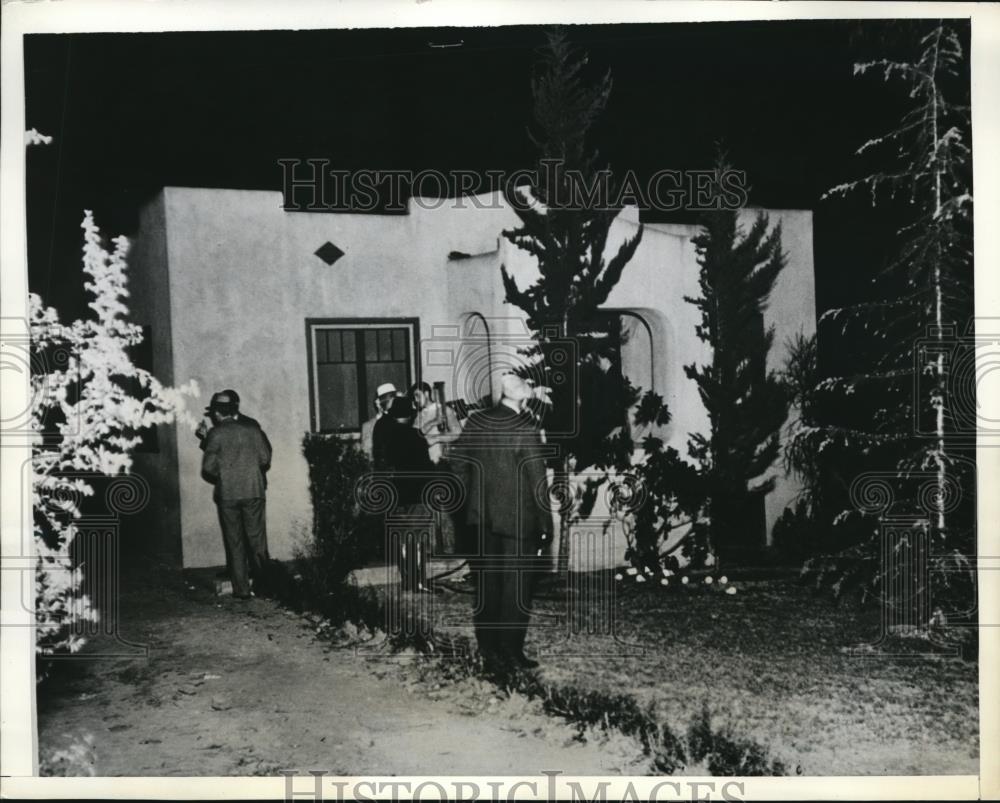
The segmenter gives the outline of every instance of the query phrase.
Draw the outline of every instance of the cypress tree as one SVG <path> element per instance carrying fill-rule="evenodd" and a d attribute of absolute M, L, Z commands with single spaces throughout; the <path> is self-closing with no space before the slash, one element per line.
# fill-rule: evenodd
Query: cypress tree
<path fill-rule="evenodd" d="M 568 492 L 571 458 L 576 458 L 576 471 L 604 460 L 591 448 L 609 433 L 592 431 L 592 424 L 603 430 L 609 429 L 596 403 L 588 405 L 580 391 L 586 385 L 589 398 L 602 398 L 604 407 L 620 406 L 622 417 L 635 396 L 618 372 L 600 369 L 607 363 L 599 358 L 615 345 L 616 333 L 597 323 L 598 310 L 606 300 L 641 241 L 642 227 L 606 258 L 605 252 L 610 229 L 620 210 L 609 171 L 599 168 L 598 152 L 589 143 L 593 125 L 605 109 L 613 85 L 609 72 L 592 82 L 586 75 L 587 56 L 572 46 L 563 32 L 557 29 L 547 33 L 547 44 L 532 82 L 535 130 L 528 133 L 537 150 L 536 182 L 525 196 L 510 199 L 522 224 L 502 236 L 537 260 L 538 278 L 523 290 L 503 265 L 501 271 L 507 301 L 524 311 L 538 343 L 530 355 L 540 359 L 547 376 L 554 370 L 573 370 L 575 381 L 557 384 L 552 395 L 553 408 L 545 413 L 549 432 L 573 433 L 556 439 L 563 449 L 556 483 L 563 497 Z M 570 338 L 574 343 L 576 365 L 556 367 L 555 350 Z M 561 560 L 568 558 L 568 515 L 562 515 Z M 611 446 L 620 457 L 625 452 L 620 439 Z"/>
<path fill-rule="evenodd" d="M 707 537 L 715 550 L 723 554 L 736 546 L 760 546 L 751 518 L 762 497 L 773 490 L 775 478 L 767 473 L 780 451 L 779 433 L 788 413 L 787 391 L 777 374 L 767 371 L 767 356 L 773 342 L 773 327 L 765 327 L 762 314 L 775 280 L 787 262 L 781 248 L 781 224 L 770 229 L 767 214 L 759 213 L 747 232 L 739 225 L 736 210 L 720 209 L 702 214 L 701 231 L 694 239 L 699 267 L 699 298 L 684 298 L 701 312 L 701 322 L 696 328 L 698 337 L 712 348 L 712 362 L 704 365 L 690 364 L 683 367 L 687 376 L 695 382 L 710 421 L 709 434 L 691 434 L 688 451 L 701 467 L 708 499 Z M 718 164 L 716 181 L 725 166 Z"/>

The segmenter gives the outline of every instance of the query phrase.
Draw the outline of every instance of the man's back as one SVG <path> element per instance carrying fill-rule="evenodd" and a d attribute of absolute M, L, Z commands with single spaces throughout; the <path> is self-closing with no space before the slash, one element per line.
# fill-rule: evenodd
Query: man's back
<path fill-rule="evenodd" d="M 266 437 L 258 424 L 242 418 L 223 421 L 211 429 L 205 439 L 203 466 L 203 473 L 215 482 L 218 500 L 264 498 L 266 487 L 264 473 L 270 465 L 271 449 Z"/>
<path fill-rule="evenodd" d="M 418 475 L 433 473 L 434 466 L 429 457 L 427 443 L 423 436 L 413 427 L 388 418 L 382 418 L 376 426 L 375 443 L 377 452 L 380 456 L 380 470 L 403 476 L 394 476 L 392 481 L 397 493 L 399 504 L 413 504 L 420 501 L 427 479 Z"/>
<path fill-rule="evenodd" d="M 461 436 L 452 448 L 466 489 L 465 524 L 505 537 L 525 537 L 533 541 L 541 533 L 551 531 L 550 513 L 538 503 L 547 493 L 544 455 L 540 436 L 530 417 L 500 404 L 491 409 L 473 414 L 468 420 Z"/>

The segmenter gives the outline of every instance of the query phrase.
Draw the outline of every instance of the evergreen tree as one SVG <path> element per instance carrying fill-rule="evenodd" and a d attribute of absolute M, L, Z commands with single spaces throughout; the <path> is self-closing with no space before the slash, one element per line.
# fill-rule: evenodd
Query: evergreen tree
<path fill-rule="evenodd" d="M 753 506 L 774 487 L 775 477 L 766 475 L 780 452 L 779 432 L 788 412 L 786 390 L 778 375 L 767 370 L 766 359 L 773 341 L 773 328 L 765 328 L 762 313 L 776 278 L 785 265 L 780 224 L 769 231 L 769 217 L 760 212 L 747 232 L 738 223 L 736 210 L 721 209 L 703 214 L 700 233 L 694 238 L 699 266 L 700 297 L 684 299 L 698 308 L 702 319 L 696 330 L 699 338 L 713 349 L 710 365 L 685 365 L 685 374 L 695 381 L 710 422 L 709 434 L 692 434 L 688 450 L 701 466 L 708 498 L 708 541 L 721 553 L 737 545 L 752 546 Z"/>
<path fill-rule="evenodd" d="M 852 467 L 851 478 L 875 470 L 888 478 L 893 516 L 911 515 L 914 527 L 930 534 L 930 565 L 943 582 L 938 588 L 963 606 L 969 602 L 974 580 L 962 553 L 974 553 L 975 497 L 973 463 L 962 451 L 960 435 L 974 431 L 975 422 L 962 418 L 974 404 L 974 343 L 963 343 L 961 336 L 972 333 L 972 207 L 967 63 L 956 21 L 918 21 L 889 25 L 878 45 L 881 52 L 901 45 L 906 52 L 899 58 L 882 58 L 854 65 L 856 75 L 874 75 L 901 88 L 905 107 L 894 127 L 858 148 L 858 158 L 876 161 L 864 177 L 832 188 L 825 197 L 862 196 L 883 217 L 893 221 L 897 245 L 885 268 L 873 278 L 871 298 L 862 303 L 830 310 L 820 318 L 822 342 L 853 353 L 852 370 L 819 381 L 810 391 L 822 418 L 794 427 L 786 455 L 799 473 L 829 469 L 831 461 Z M 860 587 L 863 600 L 879 589 L 905 587 L 924 594 L 923 578 L 911 573 L 915 566 L 885 560 L 877 516 L 843 496 L 840 511 L 828 509 L 846 547 L 834 561 L 814 560 L 811 568 L 834 579 L 836 592 Z M 965 401 L 965 409 L 953 405 L 955 398 Z"/>
<path fill-rule="evenodd" d="M 834 187 L 826 196 L 839 197 L 861 190 L 875 207 L 900 217 L 895 256 L 873 281 L 874 298 L 864 303 L 830 310 L 821 317 L 822 333 L 842 343 L 863 342 L 854 372 L 820 381 L 814 392 L 857 408 L 854 427 L 830 423 L 797 429 L 790 444 L 798 463 L 804 466 L 832 448 L 854 448 L 871 467 L 897 474 L 893 489 L 897 509 L 910 509 L 932 534 L 932 551 L 940 555 L 974 549 L 971 470 L 954 439 L 969 425 L 951 405 L 956 392 L 975 398 L 974 373 L 949 375 L 949 362 L 957 367 L 963 362 L 961 336 L 971 334 L 972 292 L 970 121 L 967 70 L 960 35 L 953 22 L 939 21 L 903 29 L 911 56 L 879 59 L 855 65 L 855 75 L 877 74 L 884 82 L 901 84 L 908 105 L 893 129 L 859 147 L 857 156 L 879 158 L 878 167 L 860 179 Z M 852 551 L 876 567 L 875 542 L 870 540 Z M 869 590 L 884 579 L 880 568 L 860 578 Z M 837 520 L 847 522 L 862 516 L 857 510 L 845 509 Z"/>
<path fill-rule="evenodd" d="M 535 130 L 528 132 L 538 151 L 537 181 L 530 189 L 530 204 L 523 196 L 511 199 L 522 225 L 502 235 L 537 260 L 539 275 L 534 283 L 522 290 L 503 265 L 501 269 L 507 301 L 525 312 L 538 343 L 534 352 L 548 373 L 554 370 L 554 349 L 562 349 L 558 342 L 570 339 L 575 343 L 575 382 L 553 384 L 552 409 L 545 414 L 549 432 L 577 432 L 557 440 L 564 450 L 557 485 L 566 492 L 571 458 L 576 458 L 576 470 L 608 460 L 593 450 L 593 444 L 603 442 L 613 426 L 625 424 L 624 413 L 636 397 L 619 373 L 606 368 L 615 362 L 616 331 L 598 321 L 600 310 L 641 241 L 642 227 L 607 259 L 605 254 L 610 228 L 620 209 L 609 171 L 598 168 L 598 154 L 588 143 L 592 127 L 605 108 L 612 86 L 609 73 L 590 83 L 585 75 L 587 56 L 573 48 L 560 30 L 549 32 L 546 45 L 533 84 Z M 568 556 L 567 516 L 562 516 L 561 558 Z M 619 438 L 609 445 L 620 459 L 631 447 Z M 609 422 L 600 415 L 610 407 L 624 411 L 620 420 Z"/>
<path fill-rule="evenodd" d="M 850 387 L 880 379 L 888 391 L 885 405 L 874 418 L 879 425 L 871 432 L 873 445 L 907 439 L 929 422 L 934 437 L 918 439 L 907 447 L 898 465 L 902 471 L 934 470 L 939 484 L 934 526 L 941 534 L 947 529 L 945 484 L 951 462 L 946 441 L 954 419 L 949 409 L 945 360 L 957 334 L 965 334 L 964 324 L 970 312 L 972 277 L 971 224 L 972 199 L 968 141 L 970 125 L 969 106 L 952 102 L 949 90 L 962 91 L 955 85 L 964 61 L 958 32 L 940 20 L 919 41 L 919 52 L 913 61 L 882 59 L 855 65 L 856 75 L 880 70 L 884 81 L 901 80 L 912 103 L 894 129 L 863 144 L 858 155 L 872 151 L 889 154 L 890 167 L 832 189 L 827 195 L 836 196 L 860 189 L 867 190 L 874 204 L 900 196 L 914 212 L 899 230 L 899 253 L 879 279 L 884 297 L 872 303 L 828 311 L 823 318 L 847 328 L 860 325 L 885 344 L 873 368 L 860 376 L 831 381 Z M 914 345 L 926 334 L 933 344 L 924 355 L 913 353 Z M 912 372 L 931 380 L 921 382 Z"/>
<path fill-rule="evenodd" d="M 537 133 L 528 132 L 538 151 L 537 182 L 530 192 L 537 204 L 526 208 L 523 202 L 515 203 L 522 226 L 503 232 L 508 240 L 537 259 L 540 278 L 523 291 L 502 265 L 502 275 L 507 301 L 527 312 L 529 325 L 544 338 L 546 327 L 556 325 L 561 338 L 582 333 L 592 324 L 593 315 L 609 295 L 641 240 L 642 230 L 620 246 L 614 256 L 606 261 L 604 253 L 610 228 L 621 207 L 613 203 L 614 188 L 608 173 L 598 168 L 598 154 L 587 141 L 594 122 L 605 109 L 612 86 L 609 72 L 594 84 L 588 84 L 582 73 L 589 59 L 574 49 L 560 30 L 548 33 L 548 44 L 541 59 L 540 70 L 532 82 Z M 591 188 L 596 191 L 591 203 L 580 203 Z"/>

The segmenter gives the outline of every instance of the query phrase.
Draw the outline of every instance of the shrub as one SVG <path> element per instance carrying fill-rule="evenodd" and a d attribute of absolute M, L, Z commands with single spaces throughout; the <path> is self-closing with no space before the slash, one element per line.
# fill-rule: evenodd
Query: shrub
<path fill-rule="evenodd" d="M 296 559 L 298 571 L 302 578 L 304 595 L 310 607 L 317 607 L 325 615 L 342 620 L 348 617 L 348 608 L 356 607 L 358 593 L 349 594 L 347 580 L 352 571 L 381 556 L 384 547 L 378 520 L 360 511 L 355 491 L 358 481 L 371 471 L 370 461 L 352 442 L 336 436 L 307 434 L 303 441 L 303 453 L 309 466 L 309 487 L 313 510 L 312 530 L 297 550 Z"/>
<path fill-rule="evenodd" d="M 677 551 L 695 565 L 703 565 L 710 551 L 704 514 L 707 500 L 705 479 L 695 466 L 683 459 L 680 454 L 653 433 L 653 427 L 663 427 L 670 423 L 671 416 L 665 401 L 654 391 L 646 391 L 641 397 L 634 414 L 635 426 L 648 432 L 641 440 L 642 459 L 629 466 L 618 483 L 616 496 L 624 501 L 624 508 L 631 514 L 632 528 L 625 560 L 642 573 L 646 567 L 677 570 L 679 565 L 675 556 L 664 553 L 664 546 L 679 528 L 689 527 L 688 532 Z"/>
<path fill-rule="evenodd" d="M 692 764 L 704 764 L 712 776 L 777 776 L 786 774 L 786 767 L 782 762 L 770 759 L 767 749 L 751 739 L 736 737 L 729 725 L 717 730 L 713 728 L 710 713 L 706 704 L 690 726 L 687 735 L 688 757 Z"/>
<path fill-rule="evenodd" d="M 842 548 L 847 541 L 846 536 L 840 536 L 825 518 L 816 514 L 806 499 L 799 499 L 794 506 L 787 507 L 774 525 L 772 531 L 772 541 L 776 555 L 780 559 L 795 563 L 800 563 L 819 554 L 836 551 Z"/>

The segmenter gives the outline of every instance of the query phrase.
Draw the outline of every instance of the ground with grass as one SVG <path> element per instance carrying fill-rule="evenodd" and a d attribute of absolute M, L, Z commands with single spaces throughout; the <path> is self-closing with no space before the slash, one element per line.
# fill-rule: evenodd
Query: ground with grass
<path fill-rule="evenodd" d="M 729 595 L 716 583 L 709 587 L 699 578 L 686 587 L 675 580 L 669 588 L 627 579 L 617 583 L 597 582 L 596 588 L 614 587 L 613 617 L 609 617 L 607 593 L 587 594 L 582 585 L 542 593 L 537 600 L 527 648 L 542 662 L 538 673 L 543 684 L 615 695 L 629 695 L 675 733 L 683 734 L 706 705 L 714 726 L 761 745 L 790 772 L 808 775 L 927 774 L 975 774 L 978 770 L 978 667 L 975 661 L 953 656 L 920 640 L 893 638 L 879 645 L 879 612 L 838 605 L 787 578 L 731 581 Z M 440 637 L 471 638 L 470 612 L 472 596 L 454 589 L 422 602 Z M 574 608 L 577 622 L 598 632 L 567 635 L 568 599 L 580 600 Z M 614 638 L 601 632 L 609 618 L 614 620 Z"/>
<path fill-rule="evenodd" d="M 358 643 L 338 648 L 318 638 L 315 623 L 268 600 L 237 601 L 185 583 L 178 576 L 151 573 L 121 594 L 121 637 L 149 646 L 149 658 L 94 658 L 127 648 L 111 639 L 93 639 L 84 650 L 92 660 L 64 662 L 39 692 L 39 749 L 42 774 L 120 776 L 195 776 L 274 775 L 281 770 L 327 769 L 334 775 L 471 775 L 538 774 L 550 769 L 572 774 L 647 774 L 648 766 L 634 741 L 594 732 L 580 736 L 578 729 L 542 713 L 539 704 L 473 677 L 450 677 L 430 667 L 433 662 L 410 651 L 396 655 Z"/>
<path fill-rule="evenodd" d="M 121 595 L 121 636 L 149 646 L 149 659 L 106 658 L 68 662 L 39 692 L 39 739 L 44 774 L 152 775 L 269 775 L 284 769 L 325 768 L 336 774 L 537 774 L 549 768 L 572 774 L 647 774 L 659 771 L 708 774 L 707 763 L 659 767 L 635 736 L 580 723 L 572 708 L 614 699 L 643 711 L 690 746 L 690 729 L 707 706 L 714 732 L 782 764 L 785 772 L 808 775 L 903 774 L 971 774 L 978 771 L 978 668 L 974 661 L 945 655 L 921 656 L 928 644 L 897 638 L 878 645 L 878 612 L 839 606 L 788 579 L 733 579 L 734 594 L 700 581 L 666 588 L 604 577 L 544 588 L 537 597 L 527 649 L 541 660 L 533 688 L 559 691 L 553 696 L 527 695 L 476 676 L 473 662 L 450 654 L 472 644 L 471 589 L 459 581 L 439 596 L 403 595 L 404 609 L 433 624 L 432 654 L 390 650 L 385 636 L 327 624 L 314 614 L 298 615 L 268 599 L 239 602 L 167 573 L 148 572 Z M 91 655 L 123 648 L 110 639 L 93 639 L 86 648 Z M 582 632 L 568 636 L 567 612 L 571 610 Z M 382 587 L 375 594 L 384 604 L 392 587 Z M 551 713 L 564 703 L 568 720 Z M 614 621 L 614 638 L 605 633 L 607 622 Z"/>

